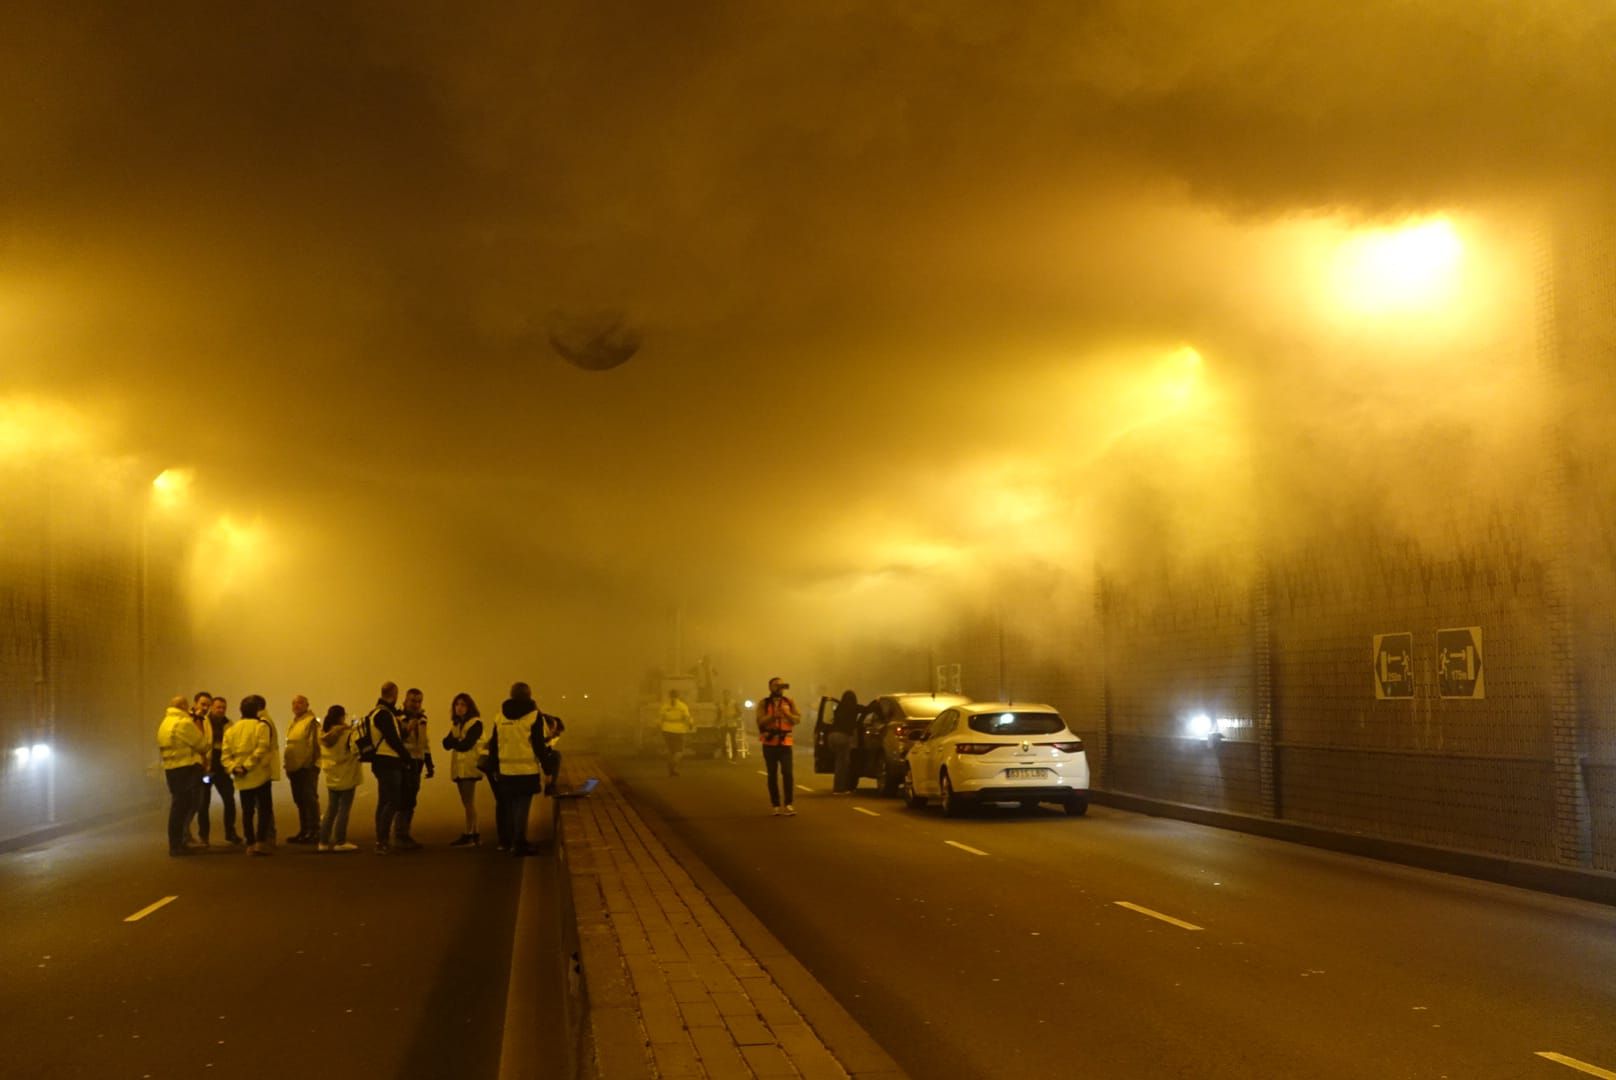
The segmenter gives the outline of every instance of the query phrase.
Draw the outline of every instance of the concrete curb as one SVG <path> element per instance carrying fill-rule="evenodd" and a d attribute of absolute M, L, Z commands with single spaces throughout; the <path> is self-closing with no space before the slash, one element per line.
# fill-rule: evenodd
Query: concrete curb
<path fill-rule="evenodd" d="M 648 827 L 701 890 L 759 964 L 767 972 L 853 1080 L 908 1080 L 907 1074 L 722 881 L 700 859 L 661 816 L 634 795 L 632 785 L 615 775 L 613 780 Z"/>
<path fill-rule="evenodd" d="M 1090 797 L 1095 803 L 1154 816 L 1160 816 L 1415 867 L 1609 905 L 1616 905 L 1616 874 L 1590 869 L 1586 870 L 1367 835 L 1342 832 L 1304 824 L 1194 806 L 1120 792 L 1093 789 Z"/>

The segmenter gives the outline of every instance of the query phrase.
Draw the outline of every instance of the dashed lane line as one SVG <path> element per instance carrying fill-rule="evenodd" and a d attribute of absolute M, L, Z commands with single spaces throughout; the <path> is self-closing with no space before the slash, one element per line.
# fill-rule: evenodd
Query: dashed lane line
<path fill-rule="evenodd" d="M 979 849 L 953 840 L 945 840 L 945 844 L 975 855 L 982 856 L 986 856 L 990 853 Z"/>
<path fill-rule="evenodd" d="M 868 816 L 877 817 L 881 816 L 878 812 L 872 811 L 862 807 L 853 807 L 854 811 L 864 814 Z"/>
<path fill-rule="evenodd" d="M 797 786 L 798 790 L 805 792 L 814 793 L 815 789 L 808 786 L 799 784 Z"/>
<path fill-rule="evenodd" d="M 1599 1067 L 1559 1053 L 1547 1051 L 1535 1052 L 1537 1056 L 1603 1080 L 1616 1080 L 1616 1072 Z"/>
<path fill-rule="evenodd" d="M 152 914 L 177 899 L 179 897 L 171 895 L 163 898 L 155 902 L 127 917 L 123 921 L 127 923 L 134 923 Z"/>
<path fill-rule="evenodd" d="M 1176 926 L 1186 930 L 1195 931 L 1203 930 L 1204 928 L 1128 901 L 1119 900 L 1113 902 L 1118 906 Z"/>

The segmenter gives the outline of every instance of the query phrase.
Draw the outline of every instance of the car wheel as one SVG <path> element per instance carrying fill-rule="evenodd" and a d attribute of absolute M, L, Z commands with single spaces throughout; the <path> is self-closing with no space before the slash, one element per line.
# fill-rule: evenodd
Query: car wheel
<path fill-rule="evenodd" d="M 965 806 L 961 799 L 954 793 L 948 774 L 945 770 L 939 776 L 940 801 L 944 815 L 951 818 L 963 816 L 965 810 Z"/>
<path fill-rule="evenodd" d="M 1065 810 L 1068 816 L 1076 816 L 1080 817 L 1086 815 L 1089 803 L 1086 795 L 1069 796 L 1065 803 Z"/>
<path fill-rule="evenodd" d="M 915 790 L 912 773 L 905 776 L 902 789 L 905 803 L 909 808 L 916 809 L 924 808 L 928 801 L 927 797 L 918 794 Z"/>

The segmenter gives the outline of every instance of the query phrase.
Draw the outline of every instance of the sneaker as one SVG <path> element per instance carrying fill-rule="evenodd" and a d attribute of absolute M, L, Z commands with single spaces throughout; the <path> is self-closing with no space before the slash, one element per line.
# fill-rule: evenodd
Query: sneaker
<path fill-rule="evenodd" d="M 326 843 L 319 843 L 317 847 L 317 851 L 322 852 L 329 852 L 333 850 L 333 846 Z"/>
<path fill-rule="evenodd" d="M 475 845 L 475 842 L 471 833 L 465 833 L 452 842 L 447 846 L 454 847 L 463 847 Z"/>
<path fill-rule="evenodd" d="M 393 846 L 399 850 L 412 851 L 421 849 L 422 845 L 411 837 L 401 837 L 395 840 Z"/>
<path fill-rule="evenodd" d="M 262 843 L 257 843 L 248 847 L 248 854 L 256 856 L 267 856 L 272 854 L 271 850 Z"/>
<path fill-rule="evenodd" d="M 193 855 L 197 853 L 195 849 L 187 846 L 181 846 L 177 847 L 170 847 L 169 852 L 170 856 L 178 857 L 189 856 Z"/>
<path fill-rule="evenodd" d="M 772 814 L 775 816 L 782 816 L 784 812 L 782 808 L 778 806 L 774 806 L 772 809 Z"/>
<path fill-rule="evenodd" d="M 796 811 L 793 805 L 787 805 L 783 812 L 785 816 L 796 816 Z"/>
<path fill-rule="evenodd" d="M 341 853 L 354 852 L 359 850 L 358 845 L 348 842 L 344 842 L 331 847 L 332 851 Z"/>
<path fill-rule="evenodd" d="M 228 844 L 235 846 L 240 846 L 244 845 L 244 839 L 239 835 L 228 835 L 226 839 Z"/>
<path fill-rule="evenodd" d="M 377 843 L 374 847 L 375 854 L 382 855 L 386 855 L 390 854 L 392 849 L 386 843 Z"/>

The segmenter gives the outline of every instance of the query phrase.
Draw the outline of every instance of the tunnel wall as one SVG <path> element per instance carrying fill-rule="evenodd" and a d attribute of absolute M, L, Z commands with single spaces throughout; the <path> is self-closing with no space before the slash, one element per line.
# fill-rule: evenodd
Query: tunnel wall
<path fill-rule="evenodd" d="M 147 699 L 140 700 L 140 620 L 143 490 L 128 478 L 75 464 L 27 469 L 0 466 L 5 487 L 0 525 L 0 842 L 155 801 L 163 789 L 154 740 L 162 704 L 189 665 L 189 636 L 180 599 L 181 551 L 170 534 L 147 535 Z M 24 760 L 16 751 L 40 745 L 52 747 L 49 758 Z"/>

